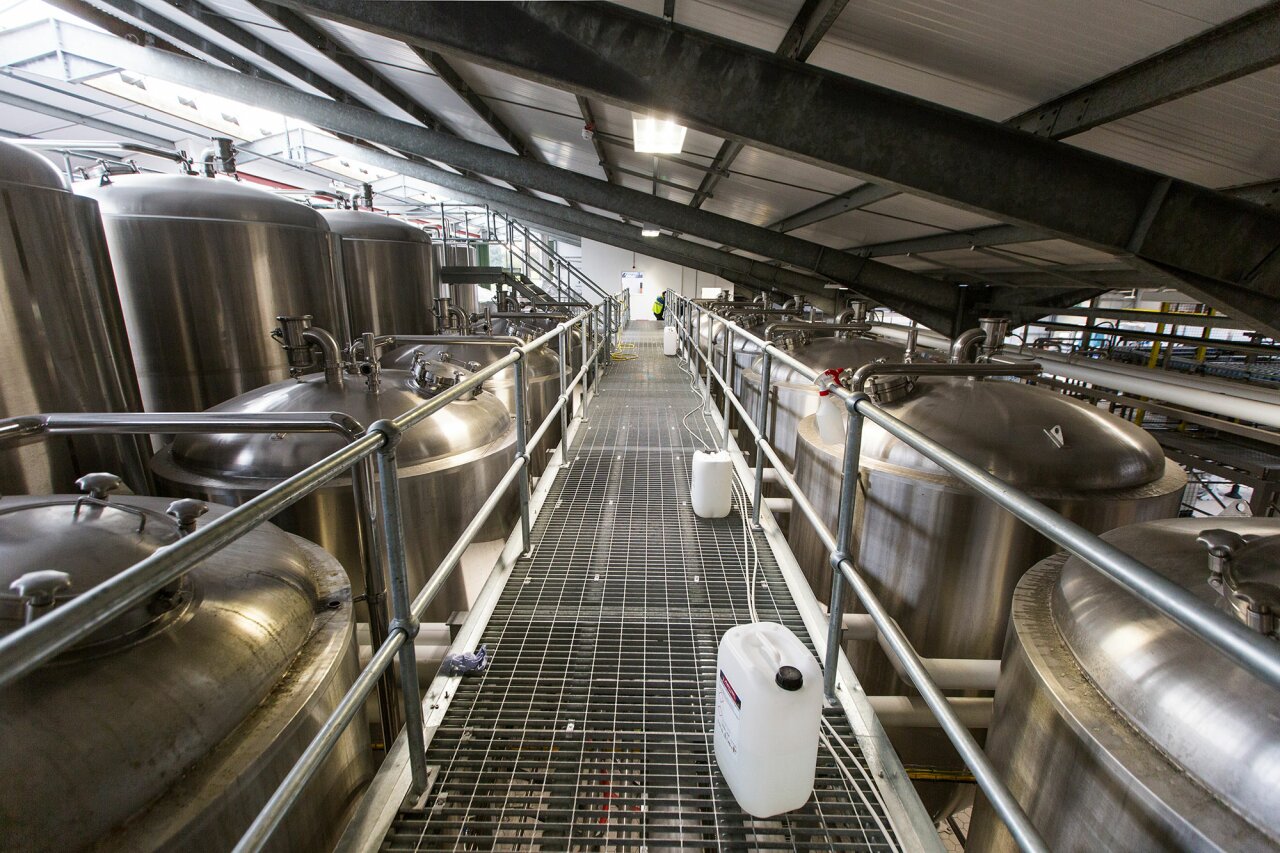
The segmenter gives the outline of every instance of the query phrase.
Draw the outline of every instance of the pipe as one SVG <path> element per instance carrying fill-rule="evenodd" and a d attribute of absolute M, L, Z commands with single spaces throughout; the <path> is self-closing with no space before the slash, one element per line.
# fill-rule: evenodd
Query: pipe
<path fill-rule="evenodd" d="M 458 328 L 465 334 L 469 334 L 471 330 L 471 321 L 469 316 L 465 310 L 458 306 L 450 304 L 447 309 L 449 316 L 455 317 L 458 322 Z"/>
<path fill-rule="evenodd" d="M 315 345 L 321 350 L 326 384 L 332 387 L 343 387 L 343 364 L 341 348 L 333 334 L 321 327 L 309 326 L 302 331 L 303 339 Z"/>
<path fill-rule="evenodd" d="M 987 332 L 980 328 L 973 328 L 966 331 L 957 337 L 952 343 L 949 354 L 949 363 L 954 364 L 970 363 L 972 359 L 968 357 L 968 350 L 987 337 Z"/>
<path fill-rule="evenodd" d="M 919 697 L 909 696 L 882 695 L 866 697 L 880 723 L 885 727 L 938 728 L 940 724 L 927 705 Z M 958 721 L 967 729 L 989 729 L 993 717 L 994 699 L 990 697 L 947 697 L 947 702 Z"/>
<path fill-rule="evenodd" d="M 1216 383 L 1194 377 L 1175 375 L 1164 376 L 1148 369 L 1127 367 L 1088 359 L 1076 359 L 1047 352 L 1037 352 L 1037 357 L 1044 361 L 1044 374 L 1086 382 L 1126 393 L 1150 397 L 1154 399 L 1222 416 L 1259 424 L 1280 430 L 1280 399 L 1275 395 L 1226 382 Z M 1002 363 L 1015 363 L 1017 357 L 1006 355 L 995 359 Z"/>
<path fill-rule="evenodd" d="M 978 690 L 995 691 L 1002 662 L 998 659 L 934 658 L 920 657 L 921 661 L 930 675 L 942 690 Z M 860 613 L 844 615 L 842 622 L 844 629 L 849 632 L 849 639 L 868 641 L 876 639 L 900 676 L 906 679 L 910 678 L 895 658 L 869 615 Z"/>
<path fill-rule="evenodd" d="M 790 514 L 793 509 L 793 499 L 782 497 L 766 497 L 763 500 L 766 507 L 776 515 L 781 513 Z"/>
<path fill-rule="evenodd" d="M 1040 374 L 1041 368 L 1037 362 L 976 364 L 967 362 L 957 363 L 914 363 L 872 363 L 861 366 L 852 375 L 848 387 L 855 394 L 865 393 L 866 384 L 874 377 L 894 375 L 905 376 L 1035 376 Z M 831 390 L 841 383 L 834 383 L 828 376 L 821 386 L 826 390 Z"/>
<path fill-rule="evenodd" d="M 916 332 L 918 345 L 922 347 L 945 352 L 949 349 L 951 342 L 947 337 L 922 327 L 911 327 L 887 323 L 878 323 L 873 325 L 873 332 L 878 336 L 888 339 L 905 343 L 912 331 Z"/>
<path fill-rule="evenodd" d="M 812 321 L 785 321 L 770 324 L 765 330 L 765 340 L 773 341 L 777 333 L 787 331 L 832 332 L 865 332 L 870 328 L 866 324 L 854 323 L 850 324 L 840 323 L 828 323 Z"/>
<path fill-rule="evenodd" d="M 35 150 L 46 150 L 64 153 L 87 152 L 110 150 L 149 155 L 183 164 L 188 162 L 186 155 L 181 151 L 130 141 L 35 139 L 6 139 L 7 142 Z"/>

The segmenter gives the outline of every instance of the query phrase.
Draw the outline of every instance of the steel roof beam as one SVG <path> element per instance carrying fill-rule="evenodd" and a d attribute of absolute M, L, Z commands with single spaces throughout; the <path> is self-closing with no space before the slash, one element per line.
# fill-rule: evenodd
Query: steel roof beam
<path fill-rule="evenodd" d="M 967 231 L 948 232 L 903 240 L 849 247 L 844 250 L 872 257 L 886 257 L 954 250 L 1034 241 L 1046 239 L 1043 233 L 1030 229 L 1008 225 L 993 225 Z"/>
<path fill-rule="evenodd" d="M 793 21 L 775 53 L 779 57 L 805 62 L 847 5 L 848 0 L 806 0 Z M 696 208 L 709 199 L 720 180 L 729 177 L 731 166 L 745 146 L 735 140 L 726 140 L 717 153 L 689 205 Z M 666 19 L 671 20 L 674 15 L 668 15 Z"/>
<path fill-rule="evenodd" d="M 1268 5 L 1198 35 L 1190 39 L 1007 120 L 1008 125 L 1054 139 L 1060 139 L 1280 62 L 1280 1 Z M 840 203 L 847 196 L 876 189 L 874 185 L 864 185 L 771 225 L 784 232 L 833 217 L 858 207 Z M 861 207 L 897 193 L 881 187 L 882 196 L 864 195 Z"/>
<path fill-rule="evenodd" d="M 699 237 L 772 258 L 854 288 L 931 326 L 948 331 L 954 314 L 955 290 L 951 285 L 732 219 L 608 183 L 572 171 L 536 162 L 363 109 L 221 69 L 206 63 L 132 45 L 76 27 L 64 27 L 62 35 L 66 51 L 180 83 L 217 91 L 225 96 L 308 121 L 337 133 L 354 136 L 410 154 L 446 163 L 546 193 L 572 198 L 581 203 L 674 231 Z"/>
<path fill-rule="evenodd" d="M 614 6 L 592 3 L 423 3 L 392 0 L 371 4 L 344 0 L 289 0 L 290 5 L 478 62 L 528 79 L 632 108 L 661 110 L 697 129 L 935 199 L 1116 254 L 1130 256 L 1219 308 L 1247 316 L 1259 327 L 1280 334 L 1280 215 L 1224 194 L 821 69 L 800 65 L 717 37 Z M 725 98 L 725 91 L 752 93 L 752 98 Z"/>
<path fill-rule="evenodd" d="M 826 220 L 847 212 L 860 209 L 881 200 L 899 194 L 896 190 L 870 183 L 866 183 L 791 215 L 770 223 L 767 227 L 784 233 Z"/>
<path fill-rule="evenodd" d="M 157 147 L 174 148 L 174 141 L 138 130 L 73 111 L 60 108 L 47 103 L 8 92 L 0 92 L 0 102 L 31 112 L 112 134 Z M 145 117 L 129 114 L 132 119 L 146 121 Z"/>
<path fill-rule="evenodd" d="M 1269 207 L 1280 207 L 1280 180 L 1269 180 L 1225 189 L 1224 192 L 1236 197 L 1244 199 L 1256 204 Z"/>
<path fill-rule="evenodd" d="M 1280 3 L 1275 0 L 1215 27 L 1009 119 L 1006 124 L 1049 138 L 1061 139 L 1272 66 L 1280 63 Z"/>
<path fill-rule="evenodd" d="M 257 9 L 343 70 L 356 78 L 420 123 L 431 128 L 454 132 L 441 118 L 425 108 L 408 94 L 396 87 L 309 21 L 292 10 L 264 0 L 249 0 Z"/>

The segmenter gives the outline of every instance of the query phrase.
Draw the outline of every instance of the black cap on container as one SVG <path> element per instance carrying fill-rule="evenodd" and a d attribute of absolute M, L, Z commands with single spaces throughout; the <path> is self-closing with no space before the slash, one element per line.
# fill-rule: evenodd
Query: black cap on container
<path fill-rule="evenodd" d="M 785 690 L 792 691 L 799 690 L 803 684 L 803 676 L 798 668 L 791 666 L 782 666 L 777 672 L 775 678 L 777 685 Z"/>

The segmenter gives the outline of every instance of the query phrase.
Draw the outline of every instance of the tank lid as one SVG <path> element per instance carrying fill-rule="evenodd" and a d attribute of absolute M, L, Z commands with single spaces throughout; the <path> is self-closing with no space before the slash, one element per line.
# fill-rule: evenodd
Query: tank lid
<path fill-rule="evenodd" d="M 94 495 L 16 496 L 0 501 L 0 635 L 6 635 L 107 580 L 176 541 L 182 535 L 177 519 L 128 499 L 99 492 Z M 114 620 L 73 648 L 100 645 L 131 636 L 164 619 L 183 602 L 183 583 L 179 581 Z"/>
<path fill-rule="evenodd" d="M 66 182 L 61 172 L 47 159 L 34 151 L 6 141 L 0 141 L 0 182 L 39 188 L 67 191 Z"/>
<path fill-rule="evenodd" d="M 823 370 L 835 368 L 855 368 L 879 359 L 897 362 L 902 360 L 903 346 L 879 340 L 862 338 L 819 337 L 797 344 L 788 342 L 786 346 L 794 358 L 816 370 Z M 771 370 L 771 382 L 802 384 L 810 382 L 789 365 L 774 359 Z M 763 355 L 752 364 L 752 371 L 758 376 L 762 366 Z"/>
<path fill-rule="evenodd" d="M 467 368 L 468 362 L 482 368 L 508 355 L 515 343 L 507 342 L 505 347 L 480 343 L 487 338 L 477 336 L 477 343 L 435 343 L 413 344 L 396 348 L 382 357 L 381 362 L 384 368 L 407 370 L 411 368 L 417 353 L 421 352 L 430 360 L 437 363 L 457 364 Z M 524 357 L 530 379 L 559 375 L 559 359 L 551 347 L 542 347 Z M 497 375 L 496 379 L 504 375 L 505 371 Z"/>
<path fill-rule="evenodd" d="M 170 446 L 172 463 L 180 469 L 176 476 L 191 475 L 264 481 L 286 478 L 343 447 L 346 440 L 335 434 L 281 433 L 251 434 L 179 435 Z M 377 391 L 371 390 L 360 377 L 347 377 L 340 387 L 328 384 L 323 376 L 315 374 L 262 387 L 217 405 L 208 411 L 241 413 L 340 412 L 367 426 L 379 420 L 394 418 L 424 402 L 431 396 L 407 370 L 382 370 Z M 506 407 L 490 393 L 484 391 L 472 399 L 455 401 L 405 433 L 397 446 L 396 458 L 401 468 L 453 459 L 480 451 L 510 434 L 512 421 Z M 457 365 L 427 361 L 424 367 L 446 382 L 465 370 Z"/>
<path fill-rule="evenodd" d="M 882 405 L 889 413 L 1005 481 L 1043 497 L 1137 488 L 1158 483 L 1166 473 L 1166 460 L 1158 443 L 1143 429 L 1101 410 L 1049 390 L 1012 381 L 958 377 L 918 378 L 909 397 Z M 863 434 L 862 456 L 873 461 L 949 477 L 941 467 L 870 422 Z"/>
<path fill-rule="evenodd" d="M 1280 693 L 1080 559 L 1072 556 L 1065 561 L 1051 600 L 1052 621 L 1086 676 L 1115 709 L 1166 755 L 1235 808 L 1266 827 L 1275 818 L 1276 765 L 1280 739 Z M 1127 526 L 1104 534 L 1104 539 L 1231 618 L 1247 622 L 1238 593 L 1244 588 L 1255 601 L 1280 602 L 1280 519 L 1220 518 L 1170 519 Z M 1223 586 L 1224 567 L 1231 586 Z"/>
<path fill-rule="evenodd" d="M 200 176 L 143 174 L 115 176 L 105 187 L 91 181 L 75 184 L 76 193 L 97 199 L 104 217 L 160 217 L 180 219 L 225 220 L 328 230 L 324 217 L 308 206 L 276 195 L 254 185 L 228 178 L 212 179 Z"/>
<path fill-rule="evenodd" d="M 432 242 L 430 237 L 424 230 L 392 217 L 367 211 L 359 211 L 340 209 L 320 209 L 319 213 L 325 220 L 332 231 L 348 239 L 360 239 L 419 243 L 429 246 Z"/>

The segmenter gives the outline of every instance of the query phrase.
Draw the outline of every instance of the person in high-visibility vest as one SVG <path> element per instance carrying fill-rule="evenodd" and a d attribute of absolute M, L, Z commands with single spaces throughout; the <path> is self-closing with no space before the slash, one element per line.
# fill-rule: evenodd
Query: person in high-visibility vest
<path fill-rule="evenodd" d="M 652 309 L 657 321 L 661 321 L 664 319 L 665 311 L 665 294 L 660 294 L 655 301 Z"/>

